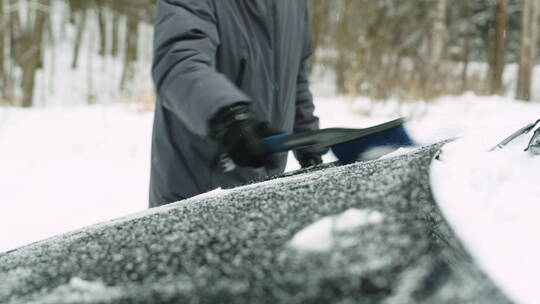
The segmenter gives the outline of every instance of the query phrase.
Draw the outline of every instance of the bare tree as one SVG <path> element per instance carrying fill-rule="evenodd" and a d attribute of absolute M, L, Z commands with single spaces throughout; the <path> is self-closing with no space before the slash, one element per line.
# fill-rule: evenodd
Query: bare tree
<path fill-rule="evenodd" d="M 120 15 L 117 11 L 113 11 L 112 30 L 112 39 L 111 54 L 113 57 L 117 57 L 119 52 L 119 42 L 120 36 L 119 32 L 120 26 Z"/>
<path fill-rule="evenodd" d="M 23 92 L 22 101 L 20 105 L 24 107 L 31 107 L 33 103 L 35 80 L 35 74 L 42 64 L 41 51 L 49 5 L 49 0 L 40 0 L 35 2 L 31 3 L 27 12 L 29 18 L 26 17 L 24 27 L 22 23 L 19 10 L 15 6 L 16 1 L 12 1 L 10 5 L 13 9 L 10 9 L 10 32 L 11 48 L 10 53 L 14 62 L 22 70 L 22 77 L 20 86 Z"/>
<path fill-rule="evenodd" d="M 319 50 L 321 43 L 328 31 L 327 29 L 329 25 L 330 5 L 333 4 L 329 1 L 311 0 L 310 3 L 311 20 L 312 30 L 312 46 L 314 53 L 312 59 L 315 63 L 317 60 L 317 55 L 316 51 Z M 314 67 L 310 64 L 310 68 Z"/>
<path fill-rule="evenodd" d="M 336 46 L 339 51 L 334 67 L 336 75 L 336 86 L 338 93 L 342 94 L 346 94 L 347 68 L 348 64 L 349 66 L 350 61 L 348 57 L 350 49 L 350 39 L 349 24 L 347 21 L 347 12 L 351 7 L 353 0 L 345 0 L 341 1 L 341 5 L 339 8 L 339 16 L 340 20 L 337 22 L 336 29 Z"/>
<path fill-rule="evenodd" d="M 466 19 L 466 26 L 464 38 L 463 49 L 463 54 L 462 58 L 463 62 L 463 67 L 461 76 L 462 86 L 461 90 L 466 92 L 469 88 L 468 85 L 469 63 L 470 65 L 471 50 L 475 27 L 473 19 L 474 15 L 474 5 L 472 1 L 466 1 L 465 7 L 464 7 Z"/>
<path fill-rule="evenodd" d="M 434 91 L 435 86 L 439 86 L 441 81 L 440 76 L 441 65 L 444 52 L 446 29 L 446 20 L 447 0 L 440 0 L 435 2 L 435 6 L 432 10 L 433 14 L 432 21 L 432 27 L 430 32 L 429 47 L 428 62 L 427 67 L 428 69 L 426 82 L 427 84 L 425 88 L 426 92 L 425 95 L 431 95 Z"/>
<path fill-rule="evenodd" d="M 25 46 L 24 51 L 19 58 L 20 60 L 19 64 L 23 70 L 21 87 L 23 91 L 22 107 L 30 107 L 33 105 L 33 101 L 36 73 L 42 63 L 42 45 L 45 29 L 46 20 L 48 16 L 48 10 L 50 6 L 49 0 L 39 0 L 35 2 L 34 13 L 34 20 L 33 24 L 28 19 L 26 28 L 22 34 L 22 46 Z"/>
<path fill-rule="evenodd" d="M 99 5 L 97 9 L 98 11 L 98 19 L 99 35 L 100 39 L 99 46 L 99 52 L 100 56 L 105 56 L 107 53 L 107 42 L 108 40 L 107 21 L 105 13 L 106 9 L 103 4 L 103 0 L 101 0 L 96 3 Z"/>
<path fill-rule="evenodd" d="M 4 69 L 5 73 L 4 75 L 3 96 L 4 101 L 8 104 L 15 104 L 14 90 L 15 92 L 14 70 L 15 66 L 19 61 L 20 53 L 18 52 L 22 49 L 16 44 L 20 40 L 22 31 L 19 16 L 19 11 L 14 8 L 19 0 L 7 0 L 7 6 L 9 10 L 5 12 L 5 18 L 6 26 L 4 35 L 8 36 L 3 40 L 7 42 L 4 64 Z"/>
<path fill-rule="evenodd" d="M 83 2 L 81 5 L 76 2 L 73 3 L 77 3 L 77 6 L 72 6 L 73 13 L 73 19 L 75 20 L 77 29 L 73 53 L 72 69 L 76 69 L 78 65 L 81 45 L 83 40 L 83 35 L 86 29 L 87 20 L 88 16 L 88 11 L 87 2 Z"/>
<path fill-rule="evenodd" d="M 134 66 L 133 66 L 137 59 L 138 55 L 138 37 L 139 31 L 138 29 L 139 21 L 136 14 L 129 14 L 127 17 L 127 21 L 126 28 L 127 26 L 126 41 L 126 48 L 124 60 L 124 68 L 121 83 L 121 89 L 126 90 L 128 81 L 132 80 L 134 76 Z"/>
<path fill-rule="evenodd" d="M 530 101 L 531 99 L 532 72 L 536 62 L 537 56 L 539 19 L 540 9 L 540 1 L 536 0 L 524 0 L 523 5 L 521 36 L 521 44 L 519 64 L 518 81 L 516 97 L 517 99 Z"/>
<path fill-rule="evenodd" d="M 497 0 L 497 4 L 495 8 L 494 28 L 495 30 L 493 40 L 493 49 L 490 60 L 490 94 L 504 94 L 503 81 L 503 75 L 506 62 L 506 35 L 508 24 L 508 0 Z"/>
<path fill-rule="evenodd" d="M 4 13 L 4 0 L 0 0 L 0 101 L 2 101 L 4 97 L 5 79 L 5 31 L 6 25 Z"/>

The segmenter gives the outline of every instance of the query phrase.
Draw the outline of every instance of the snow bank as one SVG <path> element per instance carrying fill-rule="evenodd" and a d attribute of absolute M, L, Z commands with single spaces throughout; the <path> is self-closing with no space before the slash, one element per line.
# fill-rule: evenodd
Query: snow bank
<path fill-rule="evenodd" d="M 26 110 L 11 108 L 0 108 L 0 212 L 0 251 L 7 250 L 58 234 L 147 209 L 152 113 L 139 113 L 123 105 L 113 106 L 98 106 L 56 109 L 38 109 Z"/>
<path fill-rule="evenodd" d="M 540 178 L 540 157 L 523 152 L 531 136 L 523 136 L 504 149 L 493 152 L 486 152 L 501 140 L 500 135 L 510 135 L 515 129 L 494 126 L 480 135 L 470 136 L 445 146 L 440 156 L 441 161 L 435 161 L 431 170 L 432 187 L 437 201 L 448 221 L 479 264 L 502 289 L 518 303 L 538 303 L 537 281 L 540 276 L 540 244 L 538 240 L 540 233 L 540 223 L 538 219 L 540 212 L 540 188 L 537 183 Z M 520 120 L 522 125 L 531 121 Z"/>
<path fill-rule="evenodd" d="M 383 215 L 377 211 L 355 209 L 351 209 L 340 215 L 323 218 L 312 224 L 296 234 L 291 241 L 291 246 L 297 250 L 308 251 L 323 251 L 330 250 L 338 240 L 340 233 L 348 232 L 372 224 L 379 224 L 384 219 Z"/>

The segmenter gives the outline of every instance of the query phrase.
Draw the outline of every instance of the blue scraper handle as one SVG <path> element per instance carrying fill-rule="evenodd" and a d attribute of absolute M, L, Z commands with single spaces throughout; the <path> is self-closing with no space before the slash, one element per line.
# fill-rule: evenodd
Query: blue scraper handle
<path fill-rule="evenodd" d="M 264 138 L 259 141 L 267 152 L 272 153 L 286 152 L 290 150 L 291 150 L 291 148 L 287 143 L 287 139 L 288 139 L 294 134 L 286 133 L 285 134 L 281 134 L 269 137 Z"/>

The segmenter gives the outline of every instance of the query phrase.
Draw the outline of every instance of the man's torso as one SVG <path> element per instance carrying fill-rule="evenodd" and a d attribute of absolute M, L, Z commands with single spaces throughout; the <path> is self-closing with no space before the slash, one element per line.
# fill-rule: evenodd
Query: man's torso
<path fill-rule="evenodd" d="M 294 124 L 296 91 L 296 82 L 302 58 L 305 56 L 306 22 L 307 12 L 305 1 L 293 0 L 208 0 L 216 18 L 220 42 L 215 59 L 215 70 L 225 75 L 252 99 L 251 107 L 257 119 L 270 122 L 273 128 L 286 132 L 291 132 Z M 193 134 L 186 126 L 158 102 L 154 127 L 154 136 L 152 154 L 151 201 L 158 204 L 175 201 L 202 193 L 218 187 L 229 187 L 283 172 L 286 164 L 286 154 L 281 157 L 280 168 L 270 171 L 263 169 L 240 168 L 228 173 L 224 173 L 219 163 L 220 153 L 216 144 L 210 140 Z"/>

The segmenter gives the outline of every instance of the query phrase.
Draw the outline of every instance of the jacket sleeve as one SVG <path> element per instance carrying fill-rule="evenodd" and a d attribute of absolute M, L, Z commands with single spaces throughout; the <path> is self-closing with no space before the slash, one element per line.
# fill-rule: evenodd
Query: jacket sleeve
<path fill-rule="evenodd" d="M 314 113 L 315 107 L 313 101 L 313 96 L 310 89 L 308 70 L 309 60 L 312 54 L 312 42 L 309 18 L 309 14 L 307 11 L 307 5 L 306 3 L 305 24 L 305 32 L 303 40 L 304 46 L 304 54 L 301 62 L 297 79 L 296 106 L 296 112 L 294 126 L 294 133 L 300 133 L 319 129 L 319 118 Z M 309 148 L 307 149 L 302 149 L 295 152 L 296 159 L 307 153 L 325 154 L 329 150 L 325 148 Z"/>
<path fill-rule="evenodd" d="M 220 43 L 215 16 L 209 2 L 204 0 L 158 0 L 155 24 L 154 41 L 154 55 L 152 73 L 159 101 L 163 107 L 172 112 L 193 132 L 201 136 L 207 136 L 209 132 L 208 121 L 220 108 L 238 102 L 250 102 L 249 98 L 242 92 L 224 75 L 217 72 L 215 68 L 216 51 Z"/>

